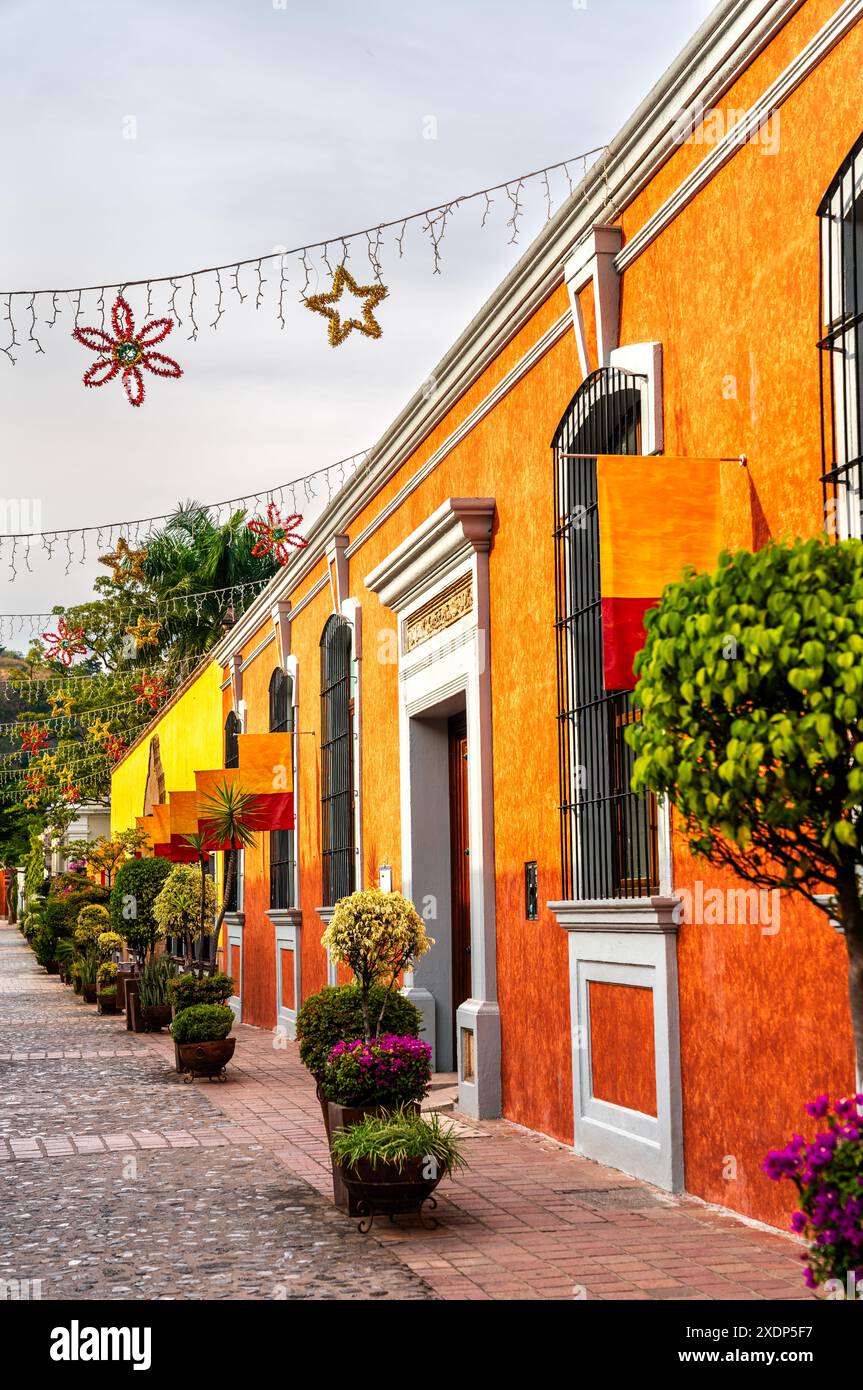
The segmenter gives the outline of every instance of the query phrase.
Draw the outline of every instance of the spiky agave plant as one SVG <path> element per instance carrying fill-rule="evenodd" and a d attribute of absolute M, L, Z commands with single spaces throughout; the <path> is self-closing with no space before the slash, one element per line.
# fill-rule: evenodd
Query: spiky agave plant
<path fill-rule="evenodd" d="M 204 841 L 209 849 L 222 849 L 227 852 L 222 903 L 214 928 L 214 940 L 217 947 L 234 880 L 237 851 L 254 846 L 256 833 L 264 827 L 264 811 L 261 797 L 226 779 L 204 802 L 201 823 Z M 214 974 L 216 967 L 216 950 L 214 950 L 209 972 Z"/>

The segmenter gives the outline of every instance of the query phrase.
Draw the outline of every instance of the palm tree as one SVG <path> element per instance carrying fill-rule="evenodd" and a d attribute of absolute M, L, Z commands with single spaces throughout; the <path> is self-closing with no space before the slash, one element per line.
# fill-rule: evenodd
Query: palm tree
<path fill-rule="evenodd" d="M 262 584 L 276 573 L 278 565 L 271 555 L 255 556 L 251 553 L 257 538 L 248 528 L 247 513 L 240 508 L 221 524 L 207 507 L 195 501 L 183 502 L 160 530 L 148 540 L 143 570 L 151 590 L 161 601 L 179 597 L 192 600 L 179 606 L 176 612 L 167 611 L 162 623 L 162 636 L 167 645 L 169 666 L 202 656 L 223 634 L 226 625 L 231 623 L 259 591 L 251 588 L 238 595 L 232 611 L 230 593 L 193 602 L 193 595 L 258 582 Z"/>
<path fill-rule="evenodd" d="M 226 780 L 204 802 L 204 815 L 201 820 L 202 834 L 196 837 L 185 837 L 190 844 L 193 838 L 200 840 L 200 846 L 194 845 L 200 855 L 206 851 L 221 849 L 227 852 L 221 908 L 214 929 L 214 940 L 217 949 L 220 932 L 226 913 L 235 874 L 237 851 L 255 845 L 255 832 L 263 828 L 264 822 L 262 798 Z M 210 974 L 216 973 L 216 952 L 215 948 L 210 965 Z"/>

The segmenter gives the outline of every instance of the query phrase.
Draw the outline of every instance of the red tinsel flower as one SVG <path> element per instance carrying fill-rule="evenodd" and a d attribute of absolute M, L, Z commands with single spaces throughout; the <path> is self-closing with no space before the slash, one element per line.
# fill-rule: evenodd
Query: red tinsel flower
<path fill-rule="evenodd" d="M 136 703 L 147 703 L 153 711 L 157 708 L 160 700 L 164 699 L 168 694 L 168 690 L 161 676 L 149 676 L 143 678 L 132 687 L 137 692 Z"/>
<path fill-rule="evenodd" d="M 279 510 L 273 502 L 268 505 L 266 519 L 257 518 L 247 523 L 249 529 L 260 538 L 252 549 L 252 555 L 257 557 L 272 551 L 279 564 L 284 567 L 290 557 L 290 547 L 305 548 L 309 542 L 303 537 L 292 534 L 303 520 L 303 516 L 298 514 L 291 515 L 282 520 Z"/>
<path fill-rule="evenodd" d="M 48 732 L 35 723 L 21 731 L 21 743 L 22 751 L 28 750 L 32 753 L 37 753 L 47 746 L 49 736 Z"/>
<path fill-rule="evenodd" d="M 79 788 L 74 784 L 70 783 L 62 788 L 61 793 L 62 798 L 69 803 L 75 803 L 81 800 L 81 793 Z"/>
<path fill-rule="evenodd" d="M 112 735 L 105 741 L 104 750 L 110 761 L 115 762 L 127 751 L 128 746 L 124 740 L 118 735 Z"/>
<path fill-rule="evenodd" d="M 74 655 L 86 652 L 87 646 L 84 640 L 84 632 L 82 628 L 69 629 L 65 619 L 61 618 L 58 623 L 57 633 L 45 632 L 41 635 L 48 645 L 47 657 L 61 660 L 64 665 L 71 665 Z"/>
<path fill-rule="evenodd" d="M 90 327 L 76 328 L 71 335 L 81 344 L 99 354 L 99 360 L 83 374 L 83 383 L 89 387 L 99 387 L 110 381 L 119 373 L 130 404 L 137 407 L 143 403 L 145 390 L 141 367 L 160 377 L 179 378 L 184 372 L 175 360 L 151 349 L 168 335 L 174 326 L 172 318 L 155 319 L 147 323 L 136 334 L 132 310 L 122 295 L 118 295 L 111 310 L 113 338 L 100 329 Z"/>

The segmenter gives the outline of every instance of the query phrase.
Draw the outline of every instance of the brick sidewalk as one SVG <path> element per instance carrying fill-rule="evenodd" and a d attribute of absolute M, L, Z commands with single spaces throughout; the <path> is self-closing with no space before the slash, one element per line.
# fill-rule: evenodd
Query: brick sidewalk
<path fill-rule="evenodd" d="M 439 1189 L 439 1229 L 427 1232 L 417 1224 L 376 1224 L 372 1237 L 385 1244 L 444 1299 L 544 1299 L 801 1300 L 813 1297 L 802 1285 L 799 1244 L 788 1235 L 765 1233 L 684 1197 L 671 1197 L 615 1171 L 579 1157 L 562 1145 L 502 1121 L 475 1122 L 460 1118 L 477 1136 L 465 1138 L 470 1168 Z M 315 1086 L 299 1061 L 296 1044 L 252 1027 L 236 1026 L 237 1049 L 227 1084 L 194 1083 L 225 1112 L 224 1142 L 259 1142 L 325 1196 L 332 1192 L 328 1154 Z M 173 1064 L 173 1047 L 168 1034 L 135 1039 Z"/>
<path fill-rule="evenodd" d="M 801 1283 L 799 1244 L 787 1235 L 760 1232 L 684 1197 L 672 1197 L 575 1155 L 564 1146 L 501 1121 L 476 1123 L 462 1119 L 470 1168 L 439 1190 L 439 1229 L 428 1231 L 415 1222 L 378 1223 L 362 1248 L 378 1251 L 383 1265 L 392 1260 L 444 1299 L 734 1300 L 811 1298 Z M 300 1064 L 296 1045 L 264 1031 L 238 1024 L 236 1052 L 226 1084 L 176 1082 L 150 1103 L 142 1077 L 140 1100 L 110 1109 L 110 1088 L 96 1113 L 52 1108 L 50 1127 L 34 1114 L 26 1128 L 0 1141 L 1 1167 L 36 1173 L 49 1163 L 81 1163 L 91 1156 L 137 1152 L 154 1162 L 174 1151 L 194 1149 L 239 1162 L 252 1151 L 268 1155 L 327 1199 L 332 1191 L 327 1146 L 313 1082 Z M 123 1017 L 95 1019 L 95 1010 L 78 1004 L 73 1013 L 88 1036 L 52 1038 L 49 1029 L 31 1027 L 28 1013 L 0 1055 L 3 1072 L 35 1068 L 43 1086 L 50 1089 L 52 1069 L 80 1064 L 98 1068 L 103 1085 L 120 1069 L 129 1094 L 130 1059 L 144 1055 L 153 1064 L 143 1070 L 158 1077 L 174 1066 L 171 1036 L 127 1034 Z M 71 996 L 56 979 L 40 974 L 33 963 L 26 984 L 40 996 L 72 1014 Z"/>

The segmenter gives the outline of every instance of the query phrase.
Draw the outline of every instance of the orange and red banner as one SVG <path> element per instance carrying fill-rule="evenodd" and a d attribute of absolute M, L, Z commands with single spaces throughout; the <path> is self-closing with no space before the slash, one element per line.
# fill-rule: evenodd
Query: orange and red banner
<path fill-rule="evenodd" d="M 598 514 L 605 688 L 627 690 L 634 686 L 633 660 L 645 643 L 644 614 L 657 604 L 665 586 L 682 578 L 687 566 L 699 572 L 714 570 L 723 545 L 724 515 L 730 507 L 739 513 L 747 480 L 739 462 L 707 458 L 683 458 L 659 456 L 600 456 L 597 461 Z"/>

